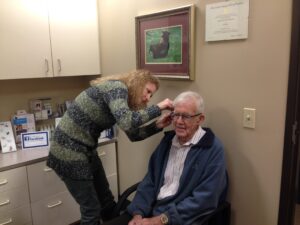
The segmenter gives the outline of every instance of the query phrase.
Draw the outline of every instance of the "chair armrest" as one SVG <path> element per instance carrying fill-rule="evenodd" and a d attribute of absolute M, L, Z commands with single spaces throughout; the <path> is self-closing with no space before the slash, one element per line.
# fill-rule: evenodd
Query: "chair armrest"
<path fill-rule="evenodd" d="M 140 182 L 137 182 L 137 183 L 133 185 L 128 188 L 120 195 L 116 206 L 114 210 L 113 215 L 118 216 L 119 216 L 122 210 L 124 210 L 129 203 L 128 197 L 134 192 L 136 191 L 138 186 Z"/>
<path fill-rule="evenodd" d="M 221 225 L 229 225 L 230 221 L 230 218 L 231 206 L 229 202 L 223 201 L 225 202 L 221 202 L 218 207 L 208 214 L 200 218 L 196 221 L 196 224 L 219 224 L 218 221 L 222 221 Z M 216 220 L 215 222 L 211 223 L 209 222 L 212 220 Z"/>

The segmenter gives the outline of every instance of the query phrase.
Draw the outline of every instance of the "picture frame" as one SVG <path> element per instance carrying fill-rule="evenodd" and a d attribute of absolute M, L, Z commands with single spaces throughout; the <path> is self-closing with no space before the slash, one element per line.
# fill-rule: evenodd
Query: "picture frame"
<path fill-rule="evenodd" d="M 194 80 L 194 34 L 195 8 L 193 4 L 186 6 L 159 12 L 138 16 L 135 18 L 136 34 L 136 44 L 137 68 L 150 70 L 154 75 L 160 78 L 186 80 Z"/>

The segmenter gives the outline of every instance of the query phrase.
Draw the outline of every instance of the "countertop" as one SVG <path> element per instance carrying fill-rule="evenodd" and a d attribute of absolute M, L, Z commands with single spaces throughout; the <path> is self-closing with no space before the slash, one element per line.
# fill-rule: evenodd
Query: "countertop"
<path fill-rule="evenodd" d="M 46 160 L 48 156 L 49 150 L 49 148 L 33 148 L 35 149 L 18 150 L 14 152 L 4 153 L 0 153 L 0 172 L 3 171 L 16 168 L 19 167 L 24 166 L 42 161 Z M 111 139 L 104 139 L 100 141 L 98 146 L 104 145 L 117 142 L 115 138 Z"/>

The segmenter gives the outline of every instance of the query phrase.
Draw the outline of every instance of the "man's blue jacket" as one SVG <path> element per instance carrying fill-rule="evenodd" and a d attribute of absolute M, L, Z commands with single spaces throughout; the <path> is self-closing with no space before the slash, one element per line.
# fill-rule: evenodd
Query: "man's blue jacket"
<path fill-rule="evenodd" d="M 164 175 L 172 142 L 175 132 L 173 131 L 166 132 L 162 140 L 152 155 L 149 163 L 148 172 L 138 187 L 136 194 L 132 202 L 127 209 L 131 215 L 139 214 L 145 217 L 150 217 L 159 215 L 164 213 L 168 216 L 170 225 L 187 225 L 191 224 L 198 218 L 208 213 L 217 207 L 220 201 L 225 200 L 227 189 L 227 180 L 224 151 L 222 144 L 218 138 L 213 133 L 209 128 L 203 128 L 206 132 L 199 142 L 191 148 L 186 158 L 183 171 L 180 180 L 178 192 L 174 195 L 157 201 L 157 197 L 164 180 Z"/>

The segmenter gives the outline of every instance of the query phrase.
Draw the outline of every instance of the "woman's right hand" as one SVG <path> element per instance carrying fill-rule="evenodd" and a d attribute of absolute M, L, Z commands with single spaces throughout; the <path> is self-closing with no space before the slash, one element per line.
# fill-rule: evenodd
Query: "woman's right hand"
<path fill-rule="evenodd" d="M 156 123 L 156 127 L 162 129 L 160 128 L 164 128 L 170 125 L 172 121 L 171 114 L 171 112 L 165 112 L 167 113 L 163 113 L 160 117 L 160 118 L 157 119 Z"/>
<path fill-rule="evenodd" d="M 157 104 L 160 109 L 163 110 L 170 110 L 172 111 L 174 107 L 173 106 L 173 101 L 167 98 L 166 99 Z"/>

